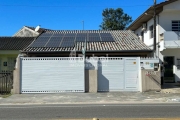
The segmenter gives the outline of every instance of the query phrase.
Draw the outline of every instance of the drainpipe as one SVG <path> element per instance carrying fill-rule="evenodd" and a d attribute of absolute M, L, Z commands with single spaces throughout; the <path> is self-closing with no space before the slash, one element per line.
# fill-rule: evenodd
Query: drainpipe
<path fill-rule="evenodd" d="M 160 44 L 159 46 L 160 41 L 159 36 L 159 14 L 157 15 L 158 19 L 158 57 L 159 59 L 159 55 L 160 51 L 159 48 Z"/>
<path fill-rule="evenodd" d="M 156 0 L 154 0 L 154 52 L 156 56 Z"/>

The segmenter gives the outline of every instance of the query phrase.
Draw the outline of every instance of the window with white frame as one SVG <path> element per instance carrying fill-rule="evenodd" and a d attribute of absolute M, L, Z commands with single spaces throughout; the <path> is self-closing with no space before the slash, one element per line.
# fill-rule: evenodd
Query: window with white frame
<path fill-rule="evenodd" d="M 152 24 L 149 28 L 150 34 L 150 38 L 153 38 L 153 26 Z"/>
<path fill-rule="evenodd" d="M 180 58 L 178 58 L 177 61 L 177 70 L 180 70 Z"/>
<path fill-rule="evenodd" d="M 180 20 L 173 20 L 172 23 L 172 31 L 180 31 Z"/>

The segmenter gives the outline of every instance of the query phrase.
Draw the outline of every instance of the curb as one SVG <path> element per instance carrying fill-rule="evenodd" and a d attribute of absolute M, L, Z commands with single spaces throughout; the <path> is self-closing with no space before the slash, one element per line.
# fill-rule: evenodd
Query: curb
<path fill-rule="evenodd" d="M 7 103 L 1 104 L 0 102 L 0 105 L 119 105 L 117 104 L 122 105 L 136 105 L 140 104 L 144 105 L 151 104 L 177 104 L 177 103 L 179 104 L 180 102 L 119 102 L 115 103 L 107 102 L 103 103 L 91 102 L 86 102 L 88 103 L 82 102 L 70 103 L 66 102 L 68 103 Z"/>

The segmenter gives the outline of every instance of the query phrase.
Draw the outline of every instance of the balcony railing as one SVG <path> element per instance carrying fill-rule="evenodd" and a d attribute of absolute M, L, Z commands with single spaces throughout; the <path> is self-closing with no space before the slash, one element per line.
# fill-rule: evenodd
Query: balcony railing
<path fill-rule="evenodd" d="M 167 48 L 180 48 L 180 32 L 172 31 L 167 31 L 165 32 L 164 33 L 164 47 Z"/>

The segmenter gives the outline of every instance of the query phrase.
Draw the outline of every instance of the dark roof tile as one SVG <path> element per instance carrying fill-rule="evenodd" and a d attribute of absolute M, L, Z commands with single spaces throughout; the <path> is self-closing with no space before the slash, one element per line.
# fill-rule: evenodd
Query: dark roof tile
<path fill-rule="evenodd" d="M 0 50 L 22 50 L 29 46 L 33 41 L 35 38 L 33 37 L 0 37 Z"/>
<path fill-rule="evenodd" d="M 112 36 L 114 40 L 114 42 L 87 42 L 86 49 L 86 51 L 121 51 L 125 50 L 129 51 L 138 50 L 152 50 L 148 47 L 141 41 L 139 39 L 132 31 L 128 30 L 116 30 L 112 31 L 96 30 L 54 30 L 44 29 L 44 32 L 47 33 L 55 34 L 68 33 L 110 33 Z M 70 51 L 75 49 L 77 51 L 82 51 L 83 45 L 84 47 L 84 42 L 76 42 L 76 44 L 72 47 L 51 47 L 26 47 L 28 48 L 24 49 L 24 52 L 45 52 L 62 51 Z"/>

